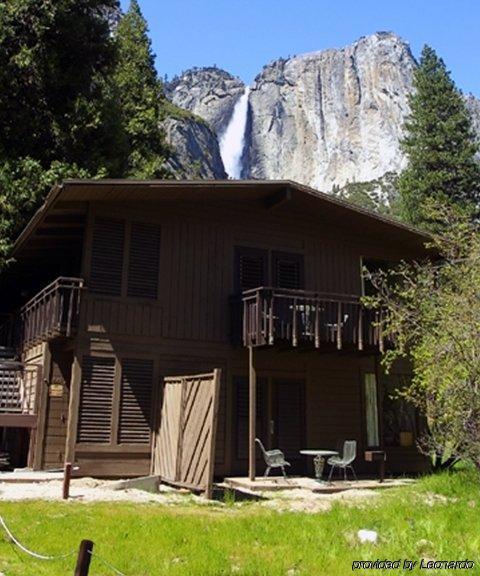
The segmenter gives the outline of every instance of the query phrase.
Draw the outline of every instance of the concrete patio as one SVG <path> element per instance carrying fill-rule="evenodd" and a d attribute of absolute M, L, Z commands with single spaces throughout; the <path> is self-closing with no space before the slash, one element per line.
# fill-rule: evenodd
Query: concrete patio
<path fill-rule="evenodd" d="M 291 490 L 307 490 L 313 493 L 324 494 L 329 494 L 352 490 L 372 490 L 393 488 L 413 483 L 413 479 L 406 478 L 392 479 L 387 479 L 381 482 L 377 479 L 341 480 L 334 480 L 330 482 L 324 481 L 319 481 L 313 478 L 305 477 L 287 477 L 286 479 L 282 476 L 271 476 L 267 477 L 257 477 L 253 482 L 247 477 L 229 477 L 225 478 L 223 484 L 227 487 L 237 490 L 248 492 L 261 492 Z"/>

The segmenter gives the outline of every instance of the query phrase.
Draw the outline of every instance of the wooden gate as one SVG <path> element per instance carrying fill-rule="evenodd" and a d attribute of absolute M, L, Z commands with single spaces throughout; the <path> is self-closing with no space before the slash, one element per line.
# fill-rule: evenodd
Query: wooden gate
<path fill-rule="evenodd" d="M 155 436 L 153 451 L 153 473 L 168 483 L 196 490 L 204 491 L 206 496 L 210 499 L 212 491 L 215 453 L 215 442 L 221 370 L 216 368 L 212 373 L 187 376 L 165 377 L 161 413 L 160 426 Z"/>

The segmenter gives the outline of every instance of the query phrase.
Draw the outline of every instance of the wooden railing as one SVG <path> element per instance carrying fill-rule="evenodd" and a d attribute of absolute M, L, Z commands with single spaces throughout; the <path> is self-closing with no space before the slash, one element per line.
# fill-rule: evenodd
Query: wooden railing
<path fill-rule="evenodd" d="M 40 374 L 40 367 L 35 365 L 24 367 L 18 363 L 11 362 L 0 364 L 0 414 L 25 415 L 31 415 L 35 414 L 36 408 L 36 395 Z"/>
<path fill-rule="evenodd" d="M 47 341 L 59 337 L 70 337 L 74 335 L 78 326 L 79 311 L 81 294 L 83 286 L 83 280 L 78 278 L 59 277 L 37 294 L 20 309 L 20 337 L 22 350 L 41 341 Z"/>
<path fill-rule="evenodd" d="M 267 287 L 261 287 L 243 292 L 242 299 L 242 314 L 241 321 L 242 341 L 244 346 L 261 346 L 282 343 L 295 347 L 309 345 L 317 349 L 326 346 L 338 349 L 353 348 L 360 350 L 373 347 L 383 350 L 383 341 L 380 325 L 380 312 L 367 309 L 363 306 L 358 296 L 319 293 L 300 290 L 290 290 Z M 239 318 L 237 313 L 237 327 Z"/>

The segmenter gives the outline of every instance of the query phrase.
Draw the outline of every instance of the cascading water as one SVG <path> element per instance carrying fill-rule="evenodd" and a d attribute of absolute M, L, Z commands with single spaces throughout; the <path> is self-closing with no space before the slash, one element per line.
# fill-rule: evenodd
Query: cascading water
<path fill-rule="evenodd" d="M 219 143 L 221 156 L 224 164 L 225 170 L 230 178 L 235 179 L 240 179 L 242 168 L 242 156 L 244 145 L 248 111 L 248 101 L 250 88 L 246 87 L 244 94 L 239 99 L 235 105 L 231 119 L 220 139 Z"/>

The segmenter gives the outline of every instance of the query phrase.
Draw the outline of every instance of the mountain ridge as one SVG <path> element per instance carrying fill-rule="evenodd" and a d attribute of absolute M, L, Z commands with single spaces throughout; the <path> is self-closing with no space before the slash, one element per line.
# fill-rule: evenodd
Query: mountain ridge
<path fill-rule="evenodd" d="M 263 66 L 250 88 L 241 174 L 242 178 L 291 179 L 328 192 L 351 183 L 375 181 L 387 174 L 399 173 L 406 163 L 399 146 L 404 120 L 408 113 L 408 95 L 412 89 L 413 72 L 417 64 L 407 41 L 392 32 L 378 32 L 360 38 L 347 46 L 316 51 L 274 60 Z M 219 142 L 247 85 L 225 70 L 214 67 L 188 69 L 166 86 L 166 94 L 175 105 L 183 107 L 201 117 L 211 126 Z M 476 131 L 480 135 L 480 99 L 468 94 L 466 100 Z"/>

